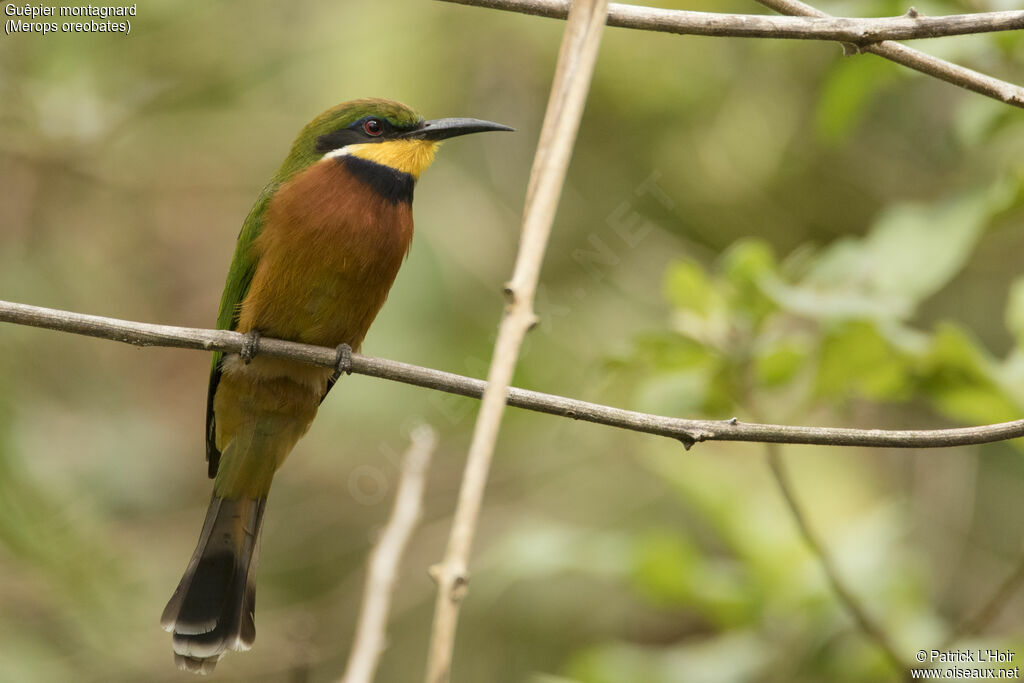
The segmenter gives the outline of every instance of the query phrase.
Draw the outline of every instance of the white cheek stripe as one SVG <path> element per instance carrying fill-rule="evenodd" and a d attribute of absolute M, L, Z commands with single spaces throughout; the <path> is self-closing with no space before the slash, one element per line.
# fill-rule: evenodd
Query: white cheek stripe
<path fill-rule="evenodd" d="M 323 155 L 322 159 L 328 159 L 351 155 L 349 148 L 351 146 L 345 146 L 340 148 L 332 150 L 328 152 Z"/>

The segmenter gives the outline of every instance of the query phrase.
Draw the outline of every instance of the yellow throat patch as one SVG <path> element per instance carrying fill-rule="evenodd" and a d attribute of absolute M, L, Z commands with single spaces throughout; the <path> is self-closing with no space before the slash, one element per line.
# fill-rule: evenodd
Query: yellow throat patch
<path fill-rule="evenodd" d="M 433 161 L 439 142 L 424 140 L 389 140 L 378 143 L 354 144 L 343 147 L 343 153 L 389 167 L 417 178 Z"/>

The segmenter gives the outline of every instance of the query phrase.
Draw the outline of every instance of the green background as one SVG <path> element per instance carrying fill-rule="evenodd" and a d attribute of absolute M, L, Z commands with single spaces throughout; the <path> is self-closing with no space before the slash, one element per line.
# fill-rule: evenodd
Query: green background
<path fill-rule="evenodd" d="M 538 290 L 539 325 L 527 340 L 515 382 L 520 386 L 669 415 L 890 428 L 958 426 L 1019 418 L 1024 407 L 1024 162 L 1024 113 L 870 56 L 843 58 L 837 44 L 687 37 L 608 29 Z M 0 299 L 94 314 L 184 326 L 211 327 L 236 235 L 249 207 L 305 121 L 339 101 L 366 96 L 398 98 L 429 117 L 472 116 L 511 124 L 518 132 L 451 140 L 417 186 L 413 251 L 363 348 L 367 353 L 475 376 L 484 375 L 515 253 L 523 196 L 564 23 L 554 20 L 432 2 L 149 2 L 140 3 L 129 35 L 8 35 L 0 38 Z M 607 683 L 894 680 L 894 671 L 833 597 L 815 558 L 804 547 L 756 444 L 703 444 L 686 453 L 677 442 L 513 410 L 506 417 L 483 512 L 455 657 L 454 680 Z M 179 681 L 158 617 L 193 548 L 209 493 L 202 454 L 208 357 L 195 351 L 148 349 L 4 324 L 0 329 L 0 681 Z M 367 552 L 385 519 L 410 425 L 426 420 L 440 432 L 423 521 L 403 566 L 379 681 L 418 681 L 424 664 L 434 590 L 425 569 L 442 555 L 477 402 L 354 375 L 343 380 L 276 480 L 263 535 L 255 648 L 222 660 L 214 681 L 330 681 L 341 674 L 351 640 Z M 799 496 L 849 584 L 909 660 L 916 650 L 936 648 L 1021 563 L 1024 473 L 1020 442 L 931 451 L 785 447 Z M 920 48 L 1014 82 L 1024 82 L 1024 34 L 922 40 Z M 1024 597 L 1015 594 L 984 632 L 955 646 L 1022 649 Z M 822 6 L 835 14 L 877 16 L 904 13 L 904 3 L 849 1 Z M 917 3 L 926 15 L 1013 7 L 1007 0 Z M 753 2 L 668 3 L 704 11 L 762 12 Z"/>

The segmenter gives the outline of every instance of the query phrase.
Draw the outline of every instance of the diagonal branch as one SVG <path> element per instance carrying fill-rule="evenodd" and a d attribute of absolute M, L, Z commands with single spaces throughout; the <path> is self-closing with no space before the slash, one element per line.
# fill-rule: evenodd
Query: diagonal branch
<path fill-rule="evenodd" d="M 871 18 L 849 18 L 824 15 L 790 16 L 774 16 L 718 13 L 678 10 L 610 3 L 608 7 L 607 26 L 680 34 L 722 37 L 768 38 L 841 41 L 860 45 L 886 40 L 907 40 L 1022 29 L 1024 25 L 1024 11 L 1016 10 L 941 16 L 923 16 L 915 13 L 897 17 Z M 564 0 L 444 0 L 458 4 L 510 11 L 549 18 L 566 19 L 570 4 Z"/>
<path fill-rule="evenodd" d="M 1000 584 L 982 606 L 961 621 L 948 636 L 942 648 L 951 649 L 956 642 L 963 638 L 981 633 L 991 622 L 995 620 L 1010 601 L 1011 597 L 1024 585 L 1024 558 L 1022 558 L 1011 573 Z"/>
<path fill-rule="evenodd" d="M 437 433 L 427 425 L 419 425 L 410 436 L 412 442 L 401 460 L 401 475 L 390 518 L 372 555 L 367 573 L 367 583 L 359 610 L 359 621 L 345 673 L 340 683 L 372 683 L 379 659 L 387 643 L 387 615 L 391 608 L 391 597 L 402 554 L 406 548 L 423 511 L 423 490 L 426 484 L 426 475 L 437 440 Z"/>
<path fill-rule="evenodd" d="M 505 396 L 509 406 L 680 440 L 687 447 L 702 441 L 729 441 L 900 448 L 933 448 L 982 444 L 1024 437 L 1024 419 L 981 426 L 947 429 L 905 430 L 854 429 L 749 423 L 736 420 L 694 420 L 642 413 L 545 393 L 510 387 Z M 230 331 L 148 324 L 0 301 L 0 321 L 119 341 L 140 346 L 154 346 L 240 353 L 246 339 L 244 335 Z M 488 384 L 483 380 L 391 360 L 353 353 L 351 360 L 351 372 L 473 398 L 481 398 Z M 328 367 L 337 366 L 337 351 L 333 349 L 261 337 L 258 353 Z"/>
<path fill-rule="evenodd" d="M 765 445 L 769 464 L 778 488 L 805 543 L 817 559 L 835 595 L 857 624 L 861 631 L 881 649 L 897 671 L 906 672 L 911 668 L 898 653 L 896 646 L 887 632 L 867 611 L 858 598 L 847 585 L 823 541 L 810 524 L 797 498 L 778 444 L 770 443 Z"/>
<path fill-rule="evenodd" d="M 402 556 L 410 538 L 421 516 L 426 473 L 437 439 L 436 431 L 424 424 L 414 428 L 410 436 L 411 443 L 402 460 L 401 475 L 391 515 L 370 558 L 356 635 L 345 673 L 339 683 L 372 683 L 380 656 L 386 646 L 386 627 L 394 586 Z"/>
<path fill-rule="evenodd" d="M 859 47 L 861 51 L 872 53 L 957 86 L 992 98 L 1013 106 L 1024 108 L 1024 88 L 1006 82 L 932 56 L 901 44 L 887 41 Z M 799 0 L 756 0 L 760 3 L 782 14 L 825 18 L 829 15 Z"/>
<path fill-rule="evenodd" d="M 533 304 L 540 271 L 589 89 L 607 13 L 607 0 L 575 0 L 569 13 L 528 186 L 524 208 L 521 240 L 512 277 L 505 287 L 508 303 L 500 324 L 480 410 L 474 429 L 445 556 L 433 573 L 438 586 L 426 674 L 426 683 L 443 683 L 449 680 L 457 621 L 468 578 L 468 564 L 490 466 L 511 382 L 525 335 L 536 323 Z"/>
<path fill-rule="evenodd" d="M 925 74 L 1010 105 L 1024 108 L 1024 88 L 932 56 L 892 41 L 898 39 L 927 38 L 988 31 L 1020 29 L 1023 11 L 1016 11 L 925 17 L 913 10 L 903 17 L 868 19 L 833 17 L 799 0 L 756 0 L 762 4 L 789 17 L 692 12 L 617 4 L 609 4 L 608 25 L 621 27 L 692 35 L 835 40 L 841 42 L 848 53 L 870 52 Z M 449 2 L 518 12 L 552 18 L 565 18 L 568 4 L 564 0 L 443 0 Z"/>

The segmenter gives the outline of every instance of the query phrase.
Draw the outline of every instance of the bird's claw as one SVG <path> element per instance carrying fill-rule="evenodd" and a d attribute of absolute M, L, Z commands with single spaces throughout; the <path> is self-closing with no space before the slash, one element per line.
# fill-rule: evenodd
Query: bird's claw
<path fill-rule="evenodd" d="M 335 365 L 336 370 L 340 373 L 351 375 L 352 371 L 352 349 L 349 344 L 343 343 L 336 347 L 337 352 Z"/>
<path fill-rule="evenodd" d="M 259 342 L 262 335 L 256 330 L 252 330 L 245 334 L 243 344 L 240 355 L 247 366 L 251 361 L 259 352 Z"/>

